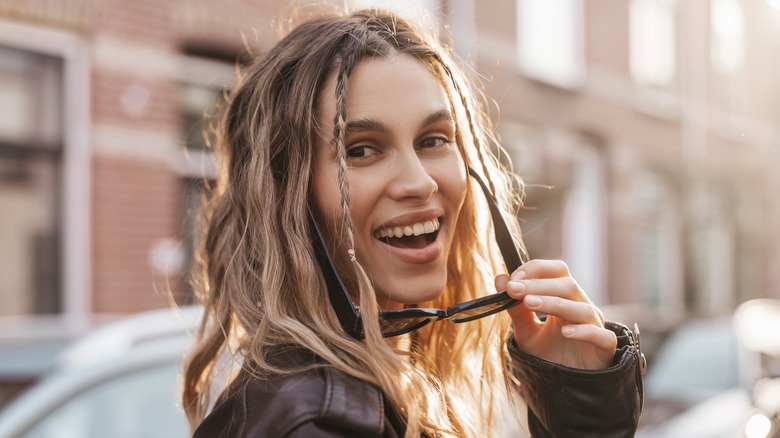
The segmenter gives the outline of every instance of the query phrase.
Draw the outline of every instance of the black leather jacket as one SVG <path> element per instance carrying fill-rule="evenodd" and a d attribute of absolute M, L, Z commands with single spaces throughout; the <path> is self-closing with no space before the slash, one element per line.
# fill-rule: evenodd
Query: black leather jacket
<path fill-rule="evenodd" d="M 330 367 L 325 367 L 307 372 L 272 380 L 253 379 L 248 373 L 240 374 L 195 432 L 194 438 L 249 437 L 331 438 L 356 437 L 400 437 L 404 435 L 404 426 L 381 391 L 374 386 Z M 644 361 L 633 333 L 626 326 L 608 322 L 606 326 L 618 334 L 618 346 L 612 366 L 601 371 L 584 371 L 565 367 L 522 353 L 510 338 L 508 345 L 513 375 L 521 382 L 520 391 L 528 406 L 528 427 L 532 437 L 629 437 L 634 435 L 642 407 L 642 375 Z"/>

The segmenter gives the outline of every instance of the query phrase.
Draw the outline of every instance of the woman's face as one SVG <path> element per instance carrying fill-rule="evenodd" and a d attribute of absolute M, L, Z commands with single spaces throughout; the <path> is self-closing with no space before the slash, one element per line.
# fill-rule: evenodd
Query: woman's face
<path fill-rule="evenodd" d="M 346 97 L 346 127 L 347 177 L 349 188 L 349 199 L 357 259 L 366 270 L 377 292 L 380 307 L 388 309 L 431 300 L 441 294 L 446 283 L 447 263 L 458 215 L 465 198 L 466 186 L 465 166 L 455 140 L 455 124 L 447 96 L 436 77 L 422 63 L 407 55 L 398 54 L 385 58 L 368 58 L 358 63 L 349 79 Z M 332 136 L 336 111 L 335 77 L 331 77 L 318 98 L 317 114 L 320 126 L 314 162 L 313 199 L 328 242 L 336 242 L 335 264 L 348 283 L 354 283 L 346 239 L 341 232 L 341 194 L 339 190 L 335 142 Z"/>

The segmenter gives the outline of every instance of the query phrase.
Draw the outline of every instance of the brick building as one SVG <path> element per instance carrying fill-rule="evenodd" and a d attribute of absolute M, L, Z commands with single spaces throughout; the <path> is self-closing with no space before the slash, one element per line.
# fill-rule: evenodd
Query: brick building
<path fill-rule="evenodd" d="M 529 184 L 525 234 L 532 255 L 565 259 L 581 283 L 597 303 L 633 306 L 654 317 L 709 316 L 728 313 L 743 300 L 764 296 L 780 296 L 776 243 L 780 237 L 780 206 L 772 194 L 779 186 L 780 146 L 780 83 L 776 79 L 780 47 L 780 13 L 770 2 L 755 0 L 718 0 L 694 2 L 658 0 L 606 1 L 602 0 L 535 2 L 531 0 L 498 0 L 488 8 L 473 8 L 474 20 L 465 20 L 456 36 L 471 35 L 468 47 L 479 72 L 487 78 L 489 94 L 498 100 L 501 110 L 499 127 L 517 169 Z"/>
<path fill-rule="evenodd" d="M 603 0 L 498 0 L 478 6 L 476 0 L 421 1 L 452 31 L 456 49 L 484 77 L 487 91 L 501 106 L 499 129 L 517 170 L 528 182 L 524 229 L 532 256 L 564 258 L 589 293 L 600 305 L 628 304 L 674 316 L 726 313 L 745 298 L 780 295 L 780 248 L 780 201 L 774 193 L 780 182 L 780 84 L 774 77 L 780 52 L 780 12 L 761 0 L 713 0 L 709 1 L 637 0 L 616 3 Z M 0 0 L 0 241 L 0 316 L 14 316 L 8 336 L 16 336 L 35 315 L 60 315 L 75 321 L 93 314 L 122 314 L 166 306 L 171 290 L 179 301 L 187 300 L 182 280 L 203 180 L 214 175 L 214 166 L 201 137 L 202 119 L 232 80 L 236 63 L 246 44 L 260 53 L 276 39 L 270 23 L 279 18 L 282 6 L 272 1 L 33 0 L 22 2 Z"/>

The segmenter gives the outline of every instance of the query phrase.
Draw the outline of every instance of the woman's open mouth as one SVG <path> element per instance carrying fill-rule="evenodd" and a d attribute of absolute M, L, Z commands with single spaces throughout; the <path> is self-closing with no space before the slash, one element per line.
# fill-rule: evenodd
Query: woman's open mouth
<path fill-rule="evenodd" d="M 399 248 L 418 249 L 424 248 L 435 241 L 440 227 L 440 222 L 438 218 L 431 220 L 402 226 L 383 228 L 374 233 L 375 238 L 391 246 Z"/>

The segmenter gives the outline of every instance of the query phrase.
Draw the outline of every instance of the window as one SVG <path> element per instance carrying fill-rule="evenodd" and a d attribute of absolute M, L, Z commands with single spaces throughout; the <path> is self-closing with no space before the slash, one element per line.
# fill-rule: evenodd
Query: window
<path fill-rule="evenodd" d="M 744 21 L 742 8 L 739 0 L 712 0 L 711 9 L 711 23 L 712 35 L 711 54 L 713 65 L 718 72 L 724 74 L 733 74 L 740 71 L 744 63 Z"/>
<path fill-rule="evenodd" d="M 181 241 L 177 249 L 181 252 L 178 258 L 183 261 L 180 267 L 185 273 L 184 281 L 181 287 L 181 302 L 190 302 L 192 295 L 188 281 L 196 244 L 200 239 L 203 202 L 207 193 L 207 185 L 213 183 L 217 175 L 217 168 L 215 158 L 206 141 L 211 118 L 216 115 L 217 104 L 222 102 L 224 92 L 233 86 L 235 79 L 235 66 L 228 62 L 211 58 L 187 55 L 181 59 L 182 66 L 179 84 L 179 107 L 183 125 L 182 138 L 184 146 L 180 169 L 183 196 L 181 217 L 182 229 Z"/>
<path fill-rule="evenodd" d="M 61 232 L 61 165 L 63 150 L 62 118 L 63 114 L 63 62 L 61 58 L 31 52 L 10 47 L 0 46 L 0 112 L 3 116 L 0 120 L 0 209 L 3 213 L 0 217 L 0 261 L 0 315 L 22 315 L 60 312 L 63 306 L 60 266 Z"/>
<path fill-rule="evenodd" d="M 711 38 L 710 53 L 715 77 L 713 81 L 713 96 L 719 107 L 728 113 L 739 113 L 743 106 L 745 89 L 742 85 L 740 74 L 742 72 L 745 60 L 745 36 L 743 11 L 739 0 L 711 0 Z"/>
<path fill-rule="evenodd" d="M 517 45 L 519 65 L 524 74 L 534 79 L 556 86 L 569 89 L 578 87 L 583 81 L 585 76 L 583 8 L 582 0 L 517 0 Z"/>
<path fill-rule="evenodd" d="M 639 220 L 638 253 L 637 260 L 639 300 L 645 308 L 680 312 L 684 312 L 684 302 L 682 294 L 681 266 L 682 260 L 681 248 L 679 244 L 680 236 L 679 211 L 668 182 L 664 175 L 657 172 L 643 171 L 637 177 L 637 193 Z"/>
<path fill-rule="evenodd" d="M 606 300 L 605 268 L 604 263 L 606 256 L 606 223 L 607 199 L 605 174 L 607 170 L 598 144 L 585 137 L 579 137 L 577 145 L 573 148 L 575 155 L 572 165 L 572 176 L 563 211 L 563 259 L 567 261 L 573 276 L 596 304 L 604 304 Z"/>
<path fill-rule="evenodd" d="M 559 223 L 552 218 L 560 218 L 560 207 L 558 193 L 550 184 L 550 176 L 543 173 L 547 167 L 545 153 L 550 150 L 546 131 L 540 126 L 507 120 L 501 122 L 499 126 L 501 142 L 509 157 L 501 157 L 510 161 L 514 172 L 521 177 L 523 182 L 522 195 L 524 208 L 519 212 L 523 234 L 523 241 L 531 258 L 549 258 L 560 257 L 559 237 Z M 553 234 L 557 238 L 549 238 Z"/>
<path fill-rule="evenodd" d="M 677 35 L 676 28 L 677 0 L 631 0 L 629 12 L 629 52 L 630 71 L 633 81 L 639 86 L 635 97 L 638 109 L 659 117 L 668 118 L 675 115 L 678 104 L 676 96 L 677 81 L 676 48 Z"/>
<path fill-rule="evenodd" d="M 36 315 L 62 313 L 77 317 L 84 316 L 90 309 L 90 182 L 89 75 L 90 70 L 87 45 L 78 37 L 68 33 L 0 20 L 0 109 L 3 115 L 0 126 L 0 221 L 0 315 L 28 316 L 16 319 L 21 325 L 9 327 L 9 336 L 28 322 L 39 320 Z"/>
<path fill-rule="evenodd" d="M 671 87 L 676 75 L 676 39 L 675 16 L 676 4 L 674 0 L 631 0 L 629 21 L 630 31 L 630 69 L 632 77 L 639 85 L 661 89 Z"/>
<path fill-rule="evenodd" d="M 700 185 L 694 188 L 691 206 L 691 224 L 688 236 L 691 249 L 691 258 L 692 288 L 687 298 L 692 310 L 700 314 L 708 315 L 725 313 L 731 310 L 734 304 L 735 258 L 735 228 L 729 207 L 730 203 L 721 196 L 728 191 Z"/>

